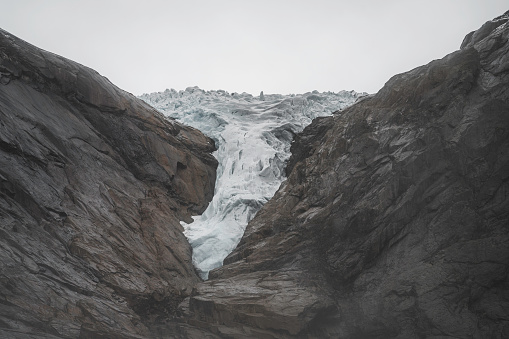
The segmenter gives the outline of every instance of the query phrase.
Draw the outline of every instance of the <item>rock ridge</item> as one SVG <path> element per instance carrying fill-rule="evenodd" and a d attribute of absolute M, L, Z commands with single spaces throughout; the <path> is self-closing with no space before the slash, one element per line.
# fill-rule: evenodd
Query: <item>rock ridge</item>
<path fill-rule="evenodd" d="M 115 86 L 107 79 L 91 69 L 33 46 L 0 29 L 0 337 L 117 338 L 144 338 L 152 336 L 150 327 L 161 319 L 175 318 L 178 304 L 188 295 L 199 280 L 191 261 L 191 249 L 184 236 L 179 222 L 204 211 L 213 194 L 217 162 L 210 153 L 215 150 L 214 141 L 194 129 L 167 119 L 147 104 Z"/>
<path fill-rule="evenodd" d="M 287 169 L 288 179 L 249 224 L 239 245 L 224 261 L 224 266 L 210 272 L 210 280 L 197 285 L 187 304 L 183 304 L 190 322 L 224 338 L 422 338 L 503 338 L 509 336 L 509 198 L 509 12 L 466 36 L 460 50 L 443 58 L 391 78 L 379 92 L 333 116 L 317 119 L 295 138 Z"/>

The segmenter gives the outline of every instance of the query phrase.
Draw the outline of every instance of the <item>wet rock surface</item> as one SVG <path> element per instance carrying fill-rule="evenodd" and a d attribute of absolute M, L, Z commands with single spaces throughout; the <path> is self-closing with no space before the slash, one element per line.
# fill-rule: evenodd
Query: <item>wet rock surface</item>
<path fill-rule="evenodd" d="M 211 271 L 209 281 L 198 284 L 190 298 L 181 305 L 189 324 L 228 338 L 338 337 L 343 338 L 504 338 L 509 336 L 509 37 L 509 17 L 507 12 L 466 37 L 461 50 L 406 73 L 394 76 L 379 93 L 331 117 L 317 119 L 296 137 L 287 169 L 288 179 L 249 224 L 239 246 L 226 259 L 223 267 Z"/>
<path fill-rule="evenodd" d="M 144 338 L 152 336 L 150 327 L 160 321 L 175 318 L 178 306 L 199 280 L 191 261 L 191 249 L 183 234 L 179 220 L 189 220 L 191 215 L 200 213 L 205 209 L 213 194 L 217 162 L 210 154 L 215 148 L 213 141 L 196 130 L 168 120 L 142 101 L 116 87 L 95 71 L 53 54 L 40 50 L 0 29 L 0 338 Z"/>

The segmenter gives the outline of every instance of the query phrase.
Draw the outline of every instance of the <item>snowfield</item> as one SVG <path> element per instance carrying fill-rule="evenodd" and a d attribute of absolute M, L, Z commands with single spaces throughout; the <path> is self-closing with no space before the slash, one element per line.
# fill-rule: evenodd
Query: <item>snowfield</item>
<path fill-rule="evenodd" d="M 224 258 L 233 250 L 240 240 L 247 224 L 261 207 L 273 196 L 284 179 L 284 166 L 290 155 L 290 147 L 294 134 L 303 130 L 314 118 L 327 115 L 353 104 L 357 99 L 367 94 L 352 91 L 330 92 L 320 93 L 316 91 L 297 95 L 271 95 L 260 93 L 259 97 L 244 93 L 230 93 L 221 90 L 213 91 L 205 91 L 196 87 L 191 87 L 183 91 L 167 90 L 163 92 L 144 94 L 139 97 L 169 117 L 196 128 L 215 140 L 218 150 L 213 154 L 219 162 L 214 197 L 207 209 L 202 215 L 194 217 L 194 222 L 187 224 L 182 222 L 187 237 L 193 249 L 193 262 L 203 279 L 207 279 L 209 271 L 222 265 Z"/>

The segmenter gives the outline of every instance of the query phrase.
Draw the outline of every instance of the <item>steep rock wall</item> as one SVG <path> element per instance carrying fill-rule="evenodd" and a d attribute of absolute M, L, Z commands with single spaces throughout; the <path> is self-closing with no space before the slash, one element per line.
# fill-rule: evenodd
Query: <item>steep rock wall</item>
<path fill-rule="evenodd" d="M 222 336 L 234 338 L 336 337 L 343 338 L 503 338 L 509 335 L 509 12 L 465 37 L 461 50 L 406 73 L 393 76 L 379 93 L 333 116 L 317 119 L 296 138 L 287 170 L 288 179 L 249 224 L 239 246 L 225 260 L 225 266 L 210 272 L 211 280 L 198 285 L 188 303 L 182 305 L 189 322 Z"/>
<path fill-rule="evenodd" d="M 205 209 L 213 194 L 217 163 L 210 153 L 215 150 L 214 142 L 196 130 L 168 120 L 142 101 L 116 87 L 93 70 L 53 54 L 40 50 L 0 29 L 0 337 L 12 337 L 119 338 L 144 337 L 151 336 L 147 324 L 174 317 L 178 303 L 191 292 L 193 285 L 199 281 L 191 262 L 191 249 L 183 234 L 179 220 L 186 220 Z"/>

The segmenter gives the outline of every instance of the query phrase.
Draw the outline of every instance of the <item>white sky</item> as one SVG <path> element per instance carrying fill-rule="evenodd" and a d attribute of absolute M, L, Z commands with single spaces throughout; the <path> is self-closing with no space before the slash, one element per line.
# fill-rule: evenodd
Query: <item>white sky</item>
<path fill-rule="evenodd" d="M 194 85 L 207 90 L 222 89 L 232 92 L 248 92 L 256 95 L 262 90 L 266 93 L 301 93 L 313 90 L 325 91 L 354 90 L 372 93 L 378 91 L 391 76 L 406 71 L 457 50 L 466 34 L 509 9 L 508 0 L 309 0 L 305 1 L 295 0 L 230 0 L 117 0 L 0 0 L 0 27 L 37 46 L 89 66 L 108 78 L 118 86 L 136 95 L 172 88 L 179 90 Z"/>

